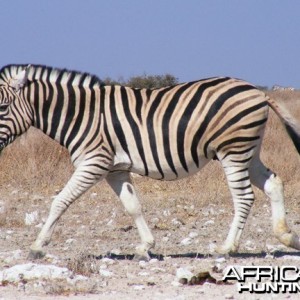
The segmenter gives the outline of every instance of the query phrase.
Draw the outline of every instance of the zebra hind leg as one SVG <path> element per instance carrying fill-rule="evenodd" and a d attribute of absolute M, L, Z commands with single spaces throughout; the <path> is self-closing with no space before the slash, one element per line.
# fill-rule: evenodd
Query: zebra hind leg
<path fill-rule="evenodd" d="M 136 247 L 136 253 L 135 258 L 139 260 L 149 260 L 149 256 L 148 251 L 155 246 L 155 242 L 153 236 L 142 214 L 142 210 L 133 185 L 131 181 L 130 174 L 127 172 L 118 172 L 114 173 L 109 173 L 106 179 L 109 184 L 120 199 L 129 215 L 133 218 L 137 227 L 141 240 L 141 244 Z"/>
<path fill-rule="evenodd" d="M 234 217 L 227 237 L 224 243 L 215 250 L 219 253 L 222 254 L 234 253 L 238 250 L 239 242 L 245 224 L 251 208 L 254 201 L 254 195 L 250 181 L 248 166 L 249 160 L 239 156 L 235 155 L 229 159 L 229 156 L 220 160 L 222 164 L 227 180 L 230 191 L 232 196 L 234 207 Z"/>
<path fill-rule="evenodd" d="M 287 246 L 300 250 L 300 241 L 298 236 L 288 228 L 284 203 L 283 185 L 281 179 L 275 174 L 264 166 L 262 162 L 257 157 L 252 163 L 250 169 L 250 175 L 252 183 L 262 190 L 269 197 L 271 201 L 272 219 L 273 230 L 276 237 L 280 242 Z"/>

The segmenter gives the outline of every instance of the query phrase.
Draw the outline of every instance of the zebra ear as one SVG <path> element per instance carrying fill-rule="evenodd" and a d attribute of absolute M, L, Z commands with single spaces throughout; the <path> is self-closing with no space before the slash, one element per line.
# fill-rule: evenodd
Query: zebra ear
<path fill-rule="evenodd" d="M 29 64 L 25 69 L 16 74 L 16 76 L 11 79 L 9 84 L 10 84 L 11 88 L 12 87 L 17 91 L 21 89 L 26 83 L 28 79 L 28 74 L 30 66 Z"/>

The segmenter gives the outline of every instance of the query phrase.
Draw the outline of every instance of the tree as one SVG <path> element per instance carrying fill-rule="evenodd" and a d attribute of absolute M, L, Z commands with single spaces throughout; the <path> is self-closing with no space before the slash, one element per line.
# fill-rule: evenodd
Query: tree
<path fill-rule="evenodd" d="M 102 82 L 106 85 L 116 85 L 116 84 L 129 86 L 135 88 L 143 88 L 152 89 L 175 85 L 178 83 L 178 79 L 174 76 L 170 74 L 160 75 L 149 75 L 143 74 L 145 75 L 138 76 L 134 76 L 125 81 L 122 77 L 117 80 L 114 80 L 109 77 L 105 78 Z"/>

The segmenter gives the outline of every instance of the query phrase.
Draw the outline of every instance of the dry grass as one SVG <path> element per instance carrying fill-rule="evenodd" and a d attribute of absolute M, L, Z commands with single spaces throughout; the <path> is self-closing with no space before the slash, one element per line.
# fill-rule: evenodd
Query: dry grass
<path fill-rule="evenodd" d="M 1 165 L 2 171 L 0 174 L 0 181 L 2 185 L 27 186 L 38 186 L 42 188 L 46 188 L 49 186 L 60 186 L 60 182 L 66 182 L 72 172 L 72 167 L 67 150 L 35 128 L 31 128 L 29 131 L 19 138 L 12 144 L 7 147 L 3 152 L 1 159 Z"/>

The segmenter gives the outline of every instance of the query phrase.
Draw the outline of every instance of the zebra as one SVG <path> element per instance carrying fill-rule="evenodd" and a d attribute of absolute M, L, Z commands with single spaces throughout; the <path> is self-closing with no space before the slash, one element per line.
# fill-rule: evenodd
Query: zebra
<path fill-rule="evenodd" d="M 97 76 L 84 73 L 37 65 L 7 65 L 0 70 L 0 150 L 4 148 L 32 126 L 37 128 L 68 149 L 75 170 L 68 182 L 52 202 L 48 217 L 36 239 L 30 247 L 29 258 L 34 259 L 45 256 L 45 247 L 50 241 L 55 225 L 66 209 L 81 195 L 100 180 L 105 179 L 120 199 L 129 215 L 133 218 L 142 242 L 136 246 L 136 256 L 149 259 L 149 251 L 155 246 L 155 240 L 149 227 L 146 222 L 130 176 L 130 172 L 160 180 L 174 180 L 186 177 L 198 171 L 212 159 L 217 159 L 221 164 L 225 173 L 234 204 L 234 216 L 226 240 L 218 247 L 217 252 L 224 254 L 236 252 L 245 223 L 254 200 L 252 184 L 263 190 L 271 200 L 273 231 L 278 240 L 285 245 L 300 250 L 299 236 L 288 228 L 285 213 L 282 180 L 261 162 L 259 155 L 264 131 L 268 116 L 269 106 L 273 109 L 284 125 L 298 152 L 300 152 L 300 126 L 282 105 L 249 83 L 232 77 L 213 77 L 156 89 L 138 89 L 117 85 L 103 85 Z"/>

